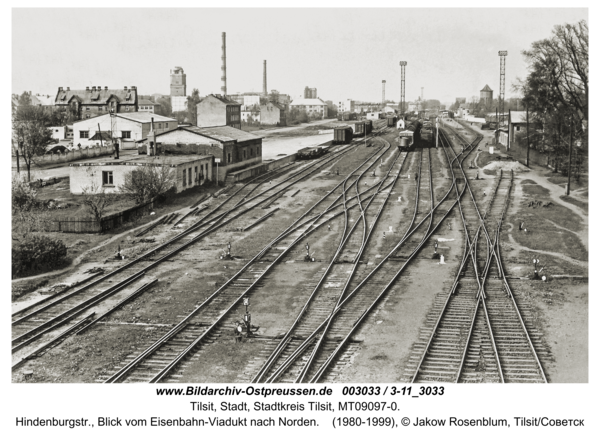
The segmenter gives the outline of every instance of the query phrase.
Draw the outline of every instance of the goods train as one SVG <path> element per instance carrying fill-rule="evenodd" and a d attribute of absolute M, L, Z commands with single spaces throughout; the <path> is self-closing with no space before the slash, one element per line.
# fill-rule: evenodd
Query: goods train
<path fill-rule="evenodd" d="M 342 144 L 348 144 L 351 142 L 353 135 L 353 129 L 349 126 L 339 126 L 334 129 L 334 139 L 332 143 L 333 145 Z"/>
<path fill-rule="evenodd" d="M 416 120 L 407 123 L 407 127 L 399 132 L 399 150 L 412 150 L 416 145 L 420 143 L 421 127 L 422 127 L 420 122 Z"/>
<path fill-rule="evenodd" d="M 355 126 L 354 133 L 355 136 L 364 136 L 367 134 L 371 133 L 373 124 L 371 120 L 366 120 L 364 121 L 359 121 L 355 122 Z"/>
<path fill-rule="evenodd" d="M 397 117 L 395 116 L 388 116 L 387 119 L 387 126 L 390 127 L 395 127 L 397 122 Z"/>

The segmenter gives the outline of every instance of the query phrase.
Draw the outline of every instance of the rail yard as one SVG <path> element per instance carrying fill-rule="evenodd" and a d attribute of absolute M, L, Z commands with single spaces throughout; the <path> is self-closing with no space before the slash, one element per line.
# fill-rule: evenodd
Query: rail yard
<path fill-rule="evenodd" d="M 22 303 L 12 314 L 13 382 L 77 382 L 102 383 L 195 382 L 295 383 L 340 382 L 410 382 L 513 383 L 584 382 L 587 378 L 587 364 L 575 358 L 587 353 L 587 262 L 577 262 L 575 255 L 534 248 L 524 235 L 544 232 L 530 221 L 550 222 L 556 241 L 576 234 L 563 222 L 570 220 L 585 231 L 586 221 L 533 179 L 525 167 L 488 153 L 483 135 L 465 124 L 449 123 L 440 129 L 436 147 L 435 129 L 415 123 L 399 133 L 393 119 L 360 124 L 353 140 L 344 129 L 337 144 L 304 150 L 301 159 L 224 188 L 178 213 L 168 214 L 149 225 L 121 234 L 116 242 L 128 257 L 115 261 L 108 246 L 97 248 L 90 261 L 76 270 L 80 282 L 60 293 Z M 540 207 L 532 215 L 526 205 L 538 200 L 551 201 L 569 217 L 558 223 Z M 534 273 L 530 259 L 543 258 L 544 269 Z"/>

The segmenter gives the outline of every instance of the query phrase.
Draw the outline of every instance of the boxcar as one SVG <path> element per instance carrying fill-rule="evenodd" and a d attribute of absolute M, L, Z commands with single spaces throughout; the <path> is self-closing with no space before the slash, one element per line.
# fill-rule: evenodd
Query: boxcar
<path fill-rule="evenodd" d="M 353 129 L 349 126 L 339 126 L 334 128 L 334 139 L 332 144 L 348 144 L 351 142 L 353 135 Z"/>
<path fill-rule="evenodd" d="M 373 124 L 374 123 L 370 120 L 366 120 L 368 121 L 365 121 L 365 125 L 366 133 L 369 134 L 372 132 Z"/>
<path fill-rule="evenodd" d="M 397 122 L 397 117 L 395 116 L 388 116 L 387 119 L 387 126 L 390 127 L 395 127 Z"/>
<path fill-rule="evenodd" d="M 355 128 L 354 129 L 354 136 L 364 136 L 365 134 L 365 121 L 358 121 L 354 123 Z"/>

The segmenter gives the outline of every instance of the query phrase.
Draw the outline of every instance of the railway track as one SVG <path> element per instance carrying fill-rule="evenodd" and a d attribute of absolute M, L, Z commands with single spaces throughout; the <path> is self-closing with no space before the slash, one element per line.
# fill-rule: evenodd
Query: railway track
<path fill-rule="evenodd" d="M 423 205 L 422 200 L 417 194 L 413 219 L 405 235 L 389 254 L 368 274 L 360 280 L 358 285 L 351 287 L 352 291 L 336 306 L 327 319 L 300 343 L 295 338 L 295 352 L 288 354 L 284 362 L 265 379 L 268 382 L 286 381 L 301 382 L 317 382 L 325 376 L 328 368 L 332 367 L 336 356 L 345 357 L 355 347 L 350 340 L 352 334 L 390 288 L 407 264 L 418 252 L 452 207 L 451 202 L 447 205 L 449 209 L 445 211 L 439 208 L 448 197 L 451 190 L 433 207 L 431 180 L 431 167 L 429 159 L 427 173 L 419 172 L 419 182 L 428 188 L 424 191 L 429 194 L 430 202 L 425 202 L 426 213 L 424 218 L 411 230 L 416 217 Z M 423 233 L 419 244 L 412 248 L 412 253 L 402 267 L 398 269 L 397 257 L 392 257 L 418 229 Z M 273 357 L 270 357 L 253 380 L 254 383 L 263 380 L 269 368 L 273 366 Z M 444 211 L 443 216 L 432 229 L 432 216 L 437 210 Z M 318 338 L 323 339 L 316 348 L 311 349 L 311 345 Z M 297 374 L 296 378 L 290 378 L 290 374 Z M 325 330 L 325 334 L 320 334 L 320 330 Z"/>
<path fill-rule="evenodd" d="M 352 148 L 348 148 L 301 168 L 298 172 L 271 186 L 251 198 L 247 197 L 274 174 L 263 175 L 245 184 L 228 199 L 206 214 L 190 227 L 169 240 L 145 253 L 138 258 L 75 290 L 39 305 L 34 305 L 13 316 L 13 354 L 23 348 L 27 348 L 19 353 L 20 357 L 13 364 L 14 369 L 27 360 L 33 358 L 43 350 L 43 342 L 50 344 L 65 332 L 65 326 L 80 322 L 85 318 L 91 322 L 90 311 L 94 306 L 108 298 L 117 296 L 122 297 L 123 290 L 127 291 L 134 287 L 143 274 L 228 223 L 233 221 L 288 189 L 296 183 L 308 177 L 322 167 L 334 163 Z M 225 208 L 226 204 L 234 204 L 226 212 L 216 214 L 221 208 Z M 99 289 L 103 285 L 114 280 L 115 284 L 103 290 Z M 131 269 L 140 264 L 141 268 L 132 273 Z M 160 251 L 168 251 L 161 256 Z"/>
<path fill-rule="evenodd" d="M 322 206 L 323 198 L 278 237 L 266 246 L 232 278 L 167 334 L 135 359 L 124 366 L 116 373 L 109 377 L 105 382 L 159 382 L 168 376 L 191 355 L 200 350 L 206 342 L 210 342 L 232 323 L 236 317 L 235 312 L 243 298 L 249 296 L 255 288 L 260 287 L 270 272 L 293 248 L 301 243 L 305 237 L 337 216 L 358 206 L 358 197 L 346 198 L 347 189 L 344 183 L 352 177 L 352 173 L 326 197 L 333 197 L 340 185 L 342 192 L 329 206 Z M 382 152 L 376 151 L 368 161 L 367 169 L 377 163 L 382 154 L 387 153 L 386 149 Z M 346 201 L 337 203 L 341 196 Z M 351 206 L 347 202 L 354 202 Z"/>
<path fill-rule="evenodd" d="M 530 333 L 504 274 L 498 243 L 503 218 L 507 209 L 513 181 L 512 171 L 509 178 L 501 173 L 489 197 L 486 211 L 482 214 L 461 164 L 461 169 L 469 195 L 460 207 L 465 235 L 465 247 L 462 262 L 450 291 L 446 296 L 439 294 L 420 334 L 420 339 L 413 347 L 413 352 L 406 369 L 409 382 L 547 382 Z M 446 136 L 442 135 L 443 141 L 453 150 Z M 474 143 L 478 143 L 481 137 L 477 137 Z M 539 341 L 539 333 L 535 332 L 535 336 Z"/>

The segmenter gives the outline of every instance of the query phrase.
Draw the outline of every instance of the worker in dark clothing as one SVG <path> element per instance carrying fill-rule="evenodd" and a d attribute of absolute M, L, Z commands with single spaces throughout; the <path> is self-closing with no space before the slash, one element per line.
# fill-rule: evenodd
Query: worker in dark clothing
<path fill-rule="evenodd" d="M 118 141 L 115 141 L 114 145 L 115 155 L 115 159 L 119 159 L 119 145 Z"/>

